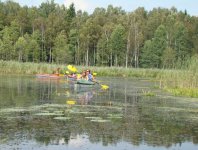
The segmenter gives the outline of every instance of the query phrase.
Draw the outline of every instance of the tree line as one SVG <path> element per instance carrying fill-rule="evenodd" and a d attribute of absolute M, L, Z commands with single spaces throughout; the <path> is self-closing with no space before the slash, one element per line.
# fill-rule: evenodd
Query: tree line
<path fill-rule="evenodd" d="M 63 5 L 59 5 L 52 0 L 44 2 L 38 7 L 21 6 L 17 3 L 9 0 L 5 2 L 0 2 L 0 60 L 12 60 L 24 62 L 38 62 L 59 63 L 57 64 L 68 63 L 79 65 L 106 66 L 116 66 L 154 68 L 173 68 L 176 64 L 180 64 L 187 60 L 198 53 L 198 17 L 189 15 L 186 11 L 178 11 L 174 6 L 170 9 L 162 8 L 155 8 L 150 11 L 146 11 L 142 6 L 131 12 L 127 12 L 120 7 L 114 7 L 110 5 L 106 8 L 96 8 L 92 14 L 80 10 L 76 10 L 73 3 L 68 8 Z"/>

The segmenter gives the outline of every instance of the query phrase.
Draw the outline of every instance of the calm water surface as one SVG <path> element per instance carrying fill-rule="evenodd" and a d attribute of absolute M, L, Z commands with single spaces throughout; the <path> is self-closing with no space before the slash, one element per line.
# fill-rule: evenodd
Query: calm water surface
<path fill-rule="evenodd" d="M 64 79 L 51 79 L 43 78 L 41 79 L 30 76 L 10 76 L 0 75 L 0 149 L 12 150 L 15 149 L 25 150 L 29 149 L 34 150 L 55 150 L 53 149 L 63 150 L 67 149 L 74 150 L 102 150 L 106 149 L 121 150 L 129 150 L 133 149 L 142 150 L 187 150 L 194 150 L 198 149 L 198 99 L 175 97 L 168 94 L 157 89 L 158 83 L 143 79 L 104 78 L 100 78 L 101 83 L 111 86 L 109 90 L 101 90 L 99 85 L 92 87 L 77 86 L 71 81 Z M 68 105 L 66 102 L 70 100 L 76 101 L 76 105 Z M 155 96 L 144 96 L 149 92 L 155 93 Z"/>

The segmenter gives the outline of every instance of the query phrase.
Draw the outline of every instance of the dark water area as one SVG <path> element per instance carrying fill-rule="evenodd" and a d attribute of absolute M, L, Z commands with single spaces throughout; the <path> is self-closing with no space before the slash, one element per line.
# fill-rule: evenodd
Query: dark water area
<path fill-rule="evenodd" d="M 67 149 L 74 150 L 103 150 L 107 149 L 120 150 L 127 150 L 131 149 L 144 150 L 165 150 L 169 149 L 178 150 L 194 150 L 198 149 L 198 99 L 187 98 L 183 97 L 175 97 L 157 88 L 158 83 L 153 81 L 144 79 L 116 78 L 98 78 L 102 84 L 106 84 L 110 86 L 110 90 L 102 90 L 100 85 L 90 86 L 77 85 L 72 81 L 68 81 L 63 78 L 59 79 L 39 78 L 31 76 L 12 76 L 0 75 L 0 150 L 11 150 L 16 149 L 25 150 L 29 149 L 34 150 L 55 150 L 53 149 L 63 150 Z M 154 96 L 145 96 L 145 93 L 154 93 Z M 68 101 L 75 101 L 75 104 L 68 104 Z"/>

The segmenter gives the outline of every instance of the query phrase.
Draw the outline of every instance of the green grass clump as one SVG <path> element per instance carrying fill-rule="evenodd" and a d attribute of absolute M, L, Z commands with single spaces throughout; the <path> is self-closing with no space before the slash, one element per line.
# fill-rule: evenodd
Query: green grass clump
<path fill-rule="evenodd" d="M 165 90 L 167 90 L 167 91 L 175 95 L 176 96 L 185 96 L 194 98 L 198 97 L 198 88 L 175 88 L 169 89 L 171 88 Z"/>
<path fill-rule="evenodd" d="M 183 68 L 179 70 L 165 70 L 163 74 L 159 74 L 158 78 L 160 79 L 160 87 L 174 94 L 175 95 L 179 96 L 198 97 L 198 58 L 196 57 L 194 57 L 187 61 Z"/>
<path fill-rule="evenodd" d="M 143 91 L 143 95 L 146 96 L 156 96 L 156 94 L 154 92 L 150 91 Z"/>
<path fill-rule="evenodd" d="M 63 70 L 67 67 L 63 65 L 52 64 L 42 63 L 34 63 L 28 62 L 22 63 L 24 62 L 8 61 L 0 61 L 0 73 L 3 74 L 23 74 L 30 75 L 42 73 L 51 73 L 58 68 L 61 68 Z"/>

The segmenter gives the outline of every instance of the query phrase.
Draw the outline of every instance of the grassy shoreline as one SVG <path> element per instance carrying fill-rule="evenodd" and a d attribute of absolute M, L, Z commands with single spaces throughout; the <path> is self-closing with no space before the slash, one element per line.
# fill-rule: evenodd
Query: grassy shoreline
<path fill-rule="evenodd" d="M 139 68 L 137 69 L 133 68 L 115 67 L 97 67 L 89 66 L 91 67 L 79 66 L 75 66 L 78 68 L 79 72 L 88 68 L 95 72 L 97 72 L 98 76 L 122 77 L 129 77 L 150 78 L 161 81 L 160 82 L 160 88 L 164 89 L 169 92 L 175 94 L 173 95 L 179 96 L 198 97 L 198 72 L 197 65 L 198 67 L 198 62 L 196 59 L 189 63 L 188 69 L 178 70 L 174 69 L 170 70 L 166 69 L 143 69 Z M 49 64 L 45 63 L 32 63 L 26 62 L 26 63 L 11 61 L 0 61 L 0 74 L 21 74 L 32 75 L 42 73 L 51 73 L 59 67 L 62 71 L 63 74 L 66 69 L 66 65 Z"/>
<path fill-rule="evenodd" d="M 66 65 L 49 64 L 45 63 L 32 63 L 28 62 L 22 63 L 24 62 L 6 61 L 0 61 L 0 74 L 25 74 L 30 75 L 46 73 L 52 74 L 51 73 L 58 68 L 62 69 L 61 70 L 61 73 L 64 73 L 66 69 L 67 70 Z M 164 70 L 156 69 L 143 69 L 127 68 L 127 69 L 123 67 L 107 67 L 83 66 L 76 66 L 76 69 L 77 67 L 79 72 L 80 72 L 87 69 L 91 69 L 93 72 L 97 72 L 97 76 L 103 76 L 122 77 L 138 77 L 153 78 L 157 78 L 158 75 L 164 72 Z"/>

